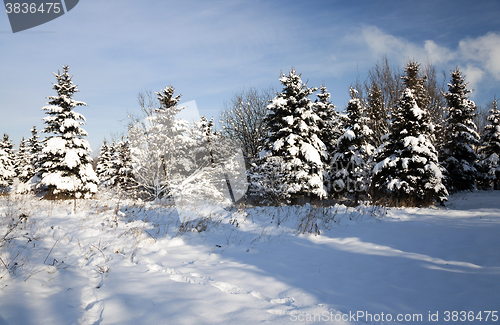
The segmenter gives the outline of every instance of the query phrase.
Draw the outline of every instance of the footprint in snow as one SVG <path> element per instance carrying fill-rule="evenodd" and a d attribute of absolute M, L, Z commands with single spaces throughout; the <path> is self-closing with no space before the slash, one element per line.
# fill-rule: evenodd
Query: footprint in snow
<path fill-rule="evenodd" d="M 102 314 L 104 310 L 104 303 L 98 300 L 97 296 L 95 294 L 93 287 L 87 287 L 82 290 L 82 295 L 81 299 L 84 312 L 81 318 L 79 319 L 78 324 L 85 325 L 95 324 L 95 325 L 99 324 L 102 320 Z"/>

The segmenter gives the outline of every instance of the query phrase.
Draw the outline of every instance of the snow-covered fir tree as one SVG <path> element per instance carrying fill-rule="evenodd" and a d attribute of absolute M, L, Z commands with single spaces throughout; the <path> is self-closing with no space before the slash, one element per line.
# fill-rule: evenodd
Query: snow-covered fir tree
<path fill-rule="evenodd" d="M 351 87 L 350 92 L 351 98 L 346 108 L 343 129 L 346 131 L 338 138 L 336 150 L 331 162 L 332 174 L 331 184 L 336 197 L 350 195 L 357 201 L 360 195 L 364 195 L 368 188 L 371 174 L 368 165 L 368 160 L 373 151 L 373 147 L 369 142 L 369 138 L 373 132 L 367 127 L 367 119 L 364 115 L 364 108 L 356 90 Z"/>
<path fill-rule="evenodd" d="M 413 90 L 406 88 L 397 106 L 394 110 L 392 123 L 387 143 L 379 148 L 376 158 L 376 164 L 373 171 L 372 184 L 372 194 L 374 199 L 383 200 L 388 204 L 399 206 L 406 205 L 424 206 L 436 202 L 443 202 L 447 197 L 448 193 L 442 182 L 443 178 L 442 170 L 439 166 L 437 152 L 432 143 L 432 133 L 433 129 L 429 119 L 427 111 L 419 108 L 413 94 Z"/>
<path fill-rule="evenodd" d="M 31 162 L 31 154 L 30 149 L 27 143 L 28 141 L 23 138 L 20 143 L 18 150 L 16 154 L 16 162 L 15 164 L 17 177 L 21 183 L 25 183 L 29 181 L 34 174 L 34 168 Z"/>
<path fill-rule="evenodd" d="M 122 139 L 109 144 L 105 139 L 101 147 L 96 168 L 96 172 L 100 181 L 100 185 L 109 188 L 117 188 L 124 193 L 133 194 L 136 186 L 135 180 L 133 176 L 133 169 L 128 141 Z"/>
<path fill-rule="evenodd" d="M 248 171 L 248 175 L 250 187 L 248 193 L 252 199 L 262 205 L 271 205 L 286 202 L 290 199 L 290 195 L 287 189 L 287 185 L 284 181 L 285 173 L 284 167 L 285 165 L 281 156 L 269 156 L 259 163 L 253 163 Z"/>
<path fill-rule="evenodd" d="M 244 193 L 238 193 L 238 184 L 233 184 L 229 187 L 229 177 L 233 177 L 239 172 L 237 169 L 238 165 L 233 162 L 235 148 L 239 148 L 239 143 L 225 137 L 220 133 L 214 130 L 213 118 L 209 120 L 202 115 L 199 121 L 195 121 L 190 130 L 189 136 L 184 138 L 176 144 L 178 148 L 174 166 L 176 166 L 176 173 L 172 183 L 175 195 L 176 205 L 199 204 L 203 202 L 221 204 L 231 204 L 233 199 L 241 197 Z M 240 149 L 242 176 L 246 181 L 244 156 Z"/>
<path fill-rule="evenodd" d="M 4 134 L 3 138 L 0 142 L 0 192 L 4 192 L 8 191 L 10 186 L 11 186 L 16 175 L 14 162 L 15 160 L 15 156 L 13 150 L 13 144 L 8 135 Z"/>
<path fill-rule="evenodd" d="M 479 136 L 473 118 L 475 116 L 476 106 L 474 102 L 468 99 L 468 95 L 471 91 L 467 89 L 467 85 L 458 68 L 451 72 L 451 81 L 448 85 L 449 91 L 445 95 L 447 102 L 448 116 L 445 122 L 445 131 L 444 142 L 440 154 L 440 159 L 444 168 L 446 169 L 446 186 L 450 192 L 455 192 L 474 189 L 478 172 L 476 168 L 478 157 L 474 149 L 474 147 L 479 145 Z"/>
<path fill-rule="evenodd" d="M 116 176 L 114 180 L 114 185 L 118 187 L 119 189 L 128 193 L 129 194 L 133 194 L 135 191 L 137 185 L 133 175 L 133 170 L 131 158 L 130 154 L 130 150 L 128 141 L 122 140 L 115 143 L 114 148 L 113 165 L 116 171 Z"/>
<path fill-rule="evenodd" d="M 480 151 L 481 164 L 484 171 L 484 178 L 487 187 L 491 187 L 492 184 L 495 190 L 500 190 L 500 112 L 498 109 L 496 97 L 492 104 L 492 109 L 488 111 L 489 115 L 487 118 L 488 124 L 485 126 L 482 138 L 482 147 Z"/>
<path fill-rule="evenodd" d="M 282 74 L 280 80 L 284 88 L 272 101 L 268 106 L 268 113 L 265 118 L 265 122 L 268 128 L 268 134 L 264 142 L 261 164 L 267 162 L 269 157 L 280 157 L 283 163 L 282 189 L 286 192 L 284 196 L 290 195 L 292 199 L 303 197 L 314 198 L 325 198 L 327 193 L 324 188 L 323 179 L 323 161 L 326 154 L 325 146 L 319 137 L 320 131 L 317 125 L 319 118 L 313 109 L 313 105 L 309 97 L 317 88 L 308 88 L 302 81 L 300 76 L 293 68 L 288 75 Z M 274 158 L 272 164 L 276 163 Z"/>
<path fill-rule="evenodd" d="M 331 191 L 330 181 L 332 176 L 330 168 L 332 159 L 337 149 L 337 140 L 344 132 L 340 115 L 336 110 L 336 107 L 330 102 L 331 95 L 323 84 L 319 89 L 320 93 L 316 95 L 318 97 L 313 104 L 313 109 L 319 118 L 317 122 L 319 130 L 319 134 L 318 136 L 325 146 L 326 151 L 326 155 L 322 155 L 324 163 L 324 183 L 329 195 Z"/>
<path fill-rule="evenodd" d="M 318 138 L 324 143 L 327 153 L 332 156 L 335 151 L 337 139 L 343 134 L 342 126 L 342 122 L 334 104 L 330 101 L 331 95 L 323 84 L 319 89 L 320 92 L 316 95 L 318 97 L 313 104 L 313 110 L 319 118 L 317 122 L 319 133 Z"/>
<path fill-rule="evenodd" d="M 423 110 L 427 110 L 430 100 L 426 85 L 427 76 L 420 76 L 420 64 L 413 60 L 411 60 L 404 69 L 406 74 L 401 77 L 404 87 L 412 90 L 413 95 L 418 107 Z"/>
<path fill-rule="evenodd" d="M 101 146 L 97 164 L 96 169 L 96 173 L 101 185 L 105 187 L 111 187 L 114 183 L 114 179 L 116 175 L 116 169 L 114 168 L 113 155 L 113 143 L 109 147 L 105 138 L 102 146 Z"/>
<path fill-rule="evenodd" d="M 97 192 L 98 179 L 92 167 L 92 159 L 90 155 L 90 147 L 88 141 L 83 138 L 89 135 L 81 126 L 86 121 L 83 115 L 74 111 L 77 106 L 87 106 L 84 102 L 74 100 L 73 96 L 77 91 L 77 86 L 73 84 L 72 79 L 68 73 L 69 67 L 63 65 L 63 73 L 53 73 L 58 81 L 52 88 L 57 92 L 57 96 L 50 96 L 48 105 L 42 108 L 47 115 L 44 119 L 45 127 L 42 132 L 47 134 L 42 151 L 40 171 L 41 179 L 39 187 L 45 190 L 50 197 L 60 198 L 83 197 L 87 198 Z"/>
<path fill-rule="evenodd" d="M 193 132 L 194 138 L 198 144 L 196 147 L 195 158 L 196 156 L 196 166 L 209 166 L 213 167 L 221 159 L 218 156 L 219 151 L 217 147 L 218 134 L 214 130 L 214 125 L 213 118 L 209 120 L 204 116 L 201 116 L 199 121 L 195 122 L 195 132 Z"/>
<path fill-rule="evenodd" d="M 142 189 L 142 194 L 151 199 L 159 199 L 170 194 L 171 190 L 171 181 L 174 173 L 179 172 L 178 167 L 183 168 L 184 165 L 176 162 L 178 155 L 184 152 L 179 145 L 189 132 L 189 123 L 184 120 L 176 119 L 175 116 L 184 108 L 177 105 L 180 99 L 181 95 L 173 96 L 174 88 L 170 86 L 157 93 L 157 99 L 161 107 L 155 110 L 143 121 L 136 120 L 132 122 L 129 128 L 127 137 L 130 144 L 130 152 L 132 161 L 134 177 L 138 184 L 138 188 Z"/>
<path fill-rule="evenodd" d="M 30 175 L 28 176 L 30 180 L 33 176 L 37 175 L 40 167 L 40 158 L 42 154 L 42 145 L 39 140 L 38 132 L 35 125 L 31 130 L 31 137 L 27 139 L 27 144 L 31 157 L 31 164 L 33 168 Z"/>
<path fill-rule="evenodd" d="M 377 148 L 384 142 L 383 137 L 389 132 L 388 123 L 388 110 L 385 106 L 384 101 L 382 96 L 382 92 L 377 84 L 373 83 L 371 87 L 368 90 L 367 98 L 366 103 L 366 110 L 367 124 L 372 133 L 369 138 L 372 145 Z"/>

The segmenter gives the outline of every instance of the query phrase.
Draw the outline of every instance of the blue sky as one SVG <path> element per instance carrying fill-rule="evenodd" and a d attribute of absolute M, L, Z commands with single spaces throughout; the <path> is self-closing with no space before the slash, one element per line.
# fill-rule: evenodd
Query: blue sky
<path fill-rule="evenodd" d="M 342 110 L 347 103 L 349 86 L 359 77 L 363 81 L 367 72 L 385 53 L 394 66 L 402 68 L 409 57 L 423 63 L 431 61 L 438 71 L 449 71 L 457 66 L 465 73 L 472 89 L 471 97 L 481 107 L 492 101 L 494 94 L 500 95 L 500 0 L 467 1 L 259 1 L 179 1 L 81 0 L 74 9 L 60 18 L 26 31 L 12 34 L 6 13 L 0 15 L 0 133 L 7 133 L 13 138 L 17 146 L 22 136 L 29 137 L 32 125 L 43 128 L 41 108 L 47 103 L 46 97 L 56 94 L 52 88 L 56 78 L 51 74 L 67 64 L 80 91 L 74 98 L 90 105 L 77 110 L 87 118 L 86 128 L 93 151 L 98 151 L 103 138 L 124 133 L 128 113 L 140 114 L 136 94 L 145 89 L 157 91 L 172 84 L 185 102 L 195 100 L 201 114 L 216 117 L 225 100 L 245 86 L 281 88 L 278 80 L 280 71 L 287 72 L 293 65 L 310 86 L 319 86 L 323 81 L 332 94 L 332 102 Z"/>

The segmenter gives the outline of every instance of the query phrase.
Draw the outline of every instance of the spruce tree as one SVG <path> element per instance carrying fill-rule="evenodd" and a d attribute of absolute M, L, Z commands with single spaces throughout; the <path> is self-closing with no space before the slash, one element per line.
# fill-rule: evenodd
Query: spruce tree
<path fill-rule="evenodd" d="M 451 72 L 451 83 L 448 84 L 449 90 L 445 95 L 447 102 L 448 116 L 445 122 L 445 136 L 440 159 L 447 173 L 446 182 L 446 186 L 451 192 L 455 192 L 474 189 L 478 173 L 477 168 L 477 163 L 478 157 L 473 147 L 479 145 L 479 137 L 476 126 L 473 119 L 475 115 L 476 106 L 474 102 L 468 99 L 468 95 L 471 91 L 467 89 L 467 85 L 458 68 Z"/>
<path fill-rule="evenodd" d="M 330 102 L 331 95 L 327 90 L 327 89 L 324 85 L 319 88 L 320 93 L 316 95 L 318 98 L 313 104 L 313 109 L 319 118 L 317 122 L 319 130 L 319 138 L 324 143 L 327 153 L 331 155 L 335 152 L 337 140 L 343 133 L 341 122 L 339 114 L 336 110 L 336 107 Z"/>
<path fill-rule="evenodd" d="M 373 83 L 371 87 L 368 90 L 366 108 L 367 125 L 372 132 L 371 136 L 369 138 L 372 145 L 377 148 L 384 142 L 383 137 L 389 132 L 388 125 L 388 110 L 385 106 L 381 91 L 377 84 Z"/>
<path fill-rule="evenodd" d="M 28 141 L 23 138 L 20 143 L 19 148 L 16 154 L 16 173 L 18 178 L 21 183 L 27 183 L 31 178 L 34 174 L 34 168 L 31 162 L 31 154 L 29 146 L 27 144 Z"/>
<path fill-rule="evenodd" d="M 29 178 L 30 179 L 39 173 L 41 154 L 42 156 L 42 145 L 39 140 L 39 138 L 38 133 L 35 125 L 31 130 L 31 137 L 27 139 L 27 144 L 31 157 L 31 164 L 33 168 L 31 172 L 31 175 L 28 176 Z"/>
<path fill-rule="evenodd" d="M 119 189 L 128 193 L 129 194 L 133 194 L 137 184 L 133 176 L 133 169 L 128 141 L 121 140 L 116 143 L 114 152 L 115 152 L 114 158 L 113 160 L 116 171 L 116 175 L 114 185 L 118 187 Z"/>
<path fill-rule="evenodd" d="M 268 113 L 264 120 L 269 131 L 264 143 L 264 152 L 267 157 L 280 157 L 284 164 L 283 168 L 284 172 L 283 181 L 286 191 L 293 199 L 301 197 L 320 198 L 326 197 L 323 181 L 323 160 L 322 156 L 326 155 L 325 146 L 319 137 L 320 131 L 317 125 L 319 118 L 313 110 L 313 106 L 309 97 L 317 88 L 308 88 L 302 81 L 300 76 L 293 68 L 288 75 L 282 74 L 280 80 L 284 88 L 272 101 L 268 106 Z"/>
<path fill-rule="evenodd" d="M 63 65 L 63 73 L 53 73 L 58 81 L 52 88 L 57 92 L 57 96 L 50 96 L 48 105 L 42 108 L 47 115 L 44 119 L 45 127 L 42 133 L 47 133 L 48 137 L 44 140 L 40 168 L 41 179 L 39 187 L 47 191 L 50 197 L 61 198 L 86 198 L 97 192 L 98 179 L 92 167 L 92 159 L 90 155 L 90 147 L 88 142 L 84 137 L 88 136 L 87 132 L 79 126 L 84 125 L 85 119 L 83 115 L 74 111 L 77 106 L 87 106 L 84 102 L 74 100 L 73 96 L 77 91 L 77 86 L 73 84 L 72 79 L 68 73 L 69 67 Z"/>
<path fill-rule="evenodd" d="M 284 167 L 285 165 L 282 158 L 277 156 L 267 156 L 260 161 L 260 163 L 253 163 L 248 173 L 249 175 L 249 188 L 248 193 L 250 197 L 262 205 L 271 205 L 280 204 L 286 202 L 290 199 L 290 194 L 288 191 L 286 183 L 284 180 L 285 174 Z"/>
<path fill-rule="evenodd" d="M 482 147 L 480 150 L 481 166 L 484 171 L 484 176 L 483 176 L 488 187 L 490 187 L 492 182 L 494 190 L 500 189 L 500 112 L 498 109 L 496 97 L 492 104 L 492 109 L 488 111 L 489 115 L 487 118 L 488 124 L 485 126 L 482 138 Z"/>
<path fill-rule="evenodd" d="M 331 95 L 323 84 L 319 89 L 320 93 L 316 95 L 318 97 L 313 104 L 313 109 L 319 118 L 317 122 L 319 130 L 319 139 L 324 143 L 326 151 L 326 155 L 323 155 L 324 165 L 325 170 L 324 177 L 324 184 L 328 194 L 331 194 L 332 188 L 330 183 L 331 177 L 331 161 L 336 151 L 336 144 L 338 139 L 343 133 L 341 118 L 335 107 L 330 100 Z"/>
<path fill-rule="evenodd" d="M 404 87 L 412 90 L 414 98 L 416 102 L 418 107 L 423 110 L 427 111 L 430 101 L 429 95 L 426 86 L 427 76 L 420 76 L 420 64 L 412 60 L 408 62 L 408 65 L 404 69 L 406 74 L 401 77 Z"/>
<path fill-rule="evenodd" d="M 355 201 L 358 201 L 358 197 L 366 192 L 370 178 L 367 162 L 373 151 L 373 147 L 369 142 L 369 138 L 373 132 L 367 127 L 367 119 L 364 115 L 364 108 L 356 90 L 351 87 L 350 92 L 351 98 L 347 105 L 343 128 L 346 132 L 338 138 L 336 151 L 332 160 L 332 184 L 337 196 L 343 196 L 347 195 L 354 196 Z"/>
<path fill-rule="evenodd" d="M 16 175 L 14 163 L 15 157 L 13 150 L 13 145 L 7 134 L 4 134 L 3 138 L 0 142 L 0 192 L 4 192 L 8 191 L 10 186 L 11 186 Z"/>
<path fill-rule="evenodd" d="M 172 190 L 171 185 L 173 174 L 178 171 L 178 167 L 183 165 L 176 162 L 179 141 L 183 138 L 185 134 L 189 133 L 188 122 L 183 120 L 176 119 L 175 117 L 184 107 L 177 106 L 180 99 L 181 95 L 173 96 L 174 88 L 170 86 L 155 94 L 161 106 L 150 113 L 144 122 L 140 121 L 133 121 L 129 128 L 127 137 L 129 141 L 131 157 L 134 167 L 134 178 L 138 183 L 138 187 L 142 190 L 142 194 L 152 199 L 158 199 L 170 195 Z"/>
<path fill-rule="evenodd" d="M 418 206 L 424 206 L 436 202 L 443 202 L 446 198 L 448 193 L 442 182 L 442 171 L 438 162 L 437 152 L 432 143 L 432 128 L 427 111 L 419 108 L 415 99 L 413 90 L 406 87 L 398 104 L 393 113 L 393 118 L 387 143 L 381 148 L 376 158 L 376 164 L 373 171 L 372 184 L 372 194 L 375 200 L 383 200 L 392 205 L 401 206 L 405 205 Z"/>
<path fill-rule="evenodd" d="M 116 171 L 113 167 L 113 143 L 109 147 L 105 138 L 102 146 L 101 146 L 97 164 L 96 169 L 96 174 L 99 180 L 101 185 L 105 187 L 110 187 L 114 184 L 113 179 L 116 175 Z"/>

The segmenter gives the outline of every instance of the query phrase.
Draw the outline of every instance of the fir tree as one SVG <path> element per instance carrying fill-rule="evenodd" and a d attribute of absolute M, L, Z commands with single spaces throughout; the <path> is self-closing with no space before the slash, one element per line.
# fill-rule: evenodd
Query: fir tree
<path fill-rule="evenodd" d="M 307 87 L 302 81 L 300 77 L 293 68 L 288 75 L 282 74 L 280 80 L 284 87 L 282 92 L 278 94 L 268 106 L 268 113 L 265 120 L 268 130 L 268 135 L 264 141 L 264 152 L 267 157 L 280 157 L 283 162 L 284 175 L 283 180 L 286 185 L 286 192 L 294 198 L 302 197 L 325 198 L 326 194 L 323 183 L 323 159 L 326 154 L 324 145 L 319 138 L 320 131 L 317 125 L 319 118 L 313 110 L 313 105 L 308 97 L 317 89 Z"/>
<path fill-rule="evenodd" d="M 114 150 L 115 154 L 113 160 L 116 171 L 116 175 L 114 185 L 117 186 L 121 190 L 131 194 L 133 193 L 135 189 L 137 184 L 133 176 L 133 169 L 128 141 L 122 141 L 117 142 Z"/>
<path fill-rule="evenodd" d="M 325 170 L 324 177 L 324 184 L 330 195 L 331 189 L 330 182 L 332 175 L 332 171 L 330 167 L 332 159 L 336 151 L 337 142 L 338 138 L 345 132 L 342 128 L 342 122 L 340 116 L 336 110 L 336 108 L 330 101 L 331 94 L 327 90 L 327 89 L 324 85 L 319 88 L 320 92 L 317 96 L 318 97 L 313 104 L 313 109 L 319 118 L 317 122 L 319 130 L 319 139 L 325 144 L 326 154 L 322 156 Z"/>
<path fill-rule="evenodd" d="M 175 87 L 169 86 L 164 89 L 156 93 L 158 100 L 160 104 L 158 111 L 162 111 L 167 119 L 173 120 L 176 114 L 181 111 L 185 107 L 177 107 L 179 101 L 182 96 L 182 93 L 174 97 Z"/>
<path fill-rule="evenodd" d="M 142 190 L 142 194 L 152 199 L 158 199 L 170 195 L 172 178 L 174 173 L 178 172 L 178 167 L 183 165 L 178 163 L 175 158 L 179 155 L 178 151 L 183 151 L 178 146 L 186 133 L 189 133 L 188 122 L 183 120 L 175 119 L 176 114 L 186 107 L 178 107 L 177 105 L 181 95 L 173 96 L 174 88 L 170 86 L 155 94 L 160 105 L 160 107 L 151 112 L 144 122 L 138 121 L 134 121 L 131 125 L 128 131 L 128 137 L 132 162 L 134 167 L 134 177 L 138 184 L 138 187 Z"/>
<path fill-rule="evenodd" d="M 57 79 L 57 83 L 53 87 L 58 96 L 49 96 L 48 106 L 41 108 L 48 114 L 44 119 L 45 127 L 42 132 L 50 135 L 44 141 L 44 146 L 42 152 L 40 173 L 41 177 L 40 187 L 46 189 L 51 196 L 62 198 L 73 198 L 88 197 L 97 192 L 98 179 L 92 167 L 92 160 L 89 153 L 90 149 L 89 142 L 83 138 L 89 135 L 81 126 L 85 121 L 84 116 L 74 111 L 77 106 L 87 106 L 84 102 L 73 100 L 73 95 L 78 91 L 77 86 L 72 83 L 72 77 L 68 75 L 69 66 L 63 66 L 63 73 L 54 74 Z"/>
<path fill-rule="evenodd" d="M 201 116 L 199 122 L 195 124 L 198 130 L 198 135 L 196 138 L 198 144 L 196 152 L 196 166 L 202 166 L 204 165 L 213 167 L 216 164 L 220 162 L 222 158 L 221 156 L 222 152 L 217 146 L 219 142 L 218 139 L 220 135 L 214 130 L 214 123 L 212 117 L 209 121 L 205 116 Z"/>
<path fill-rule="evenodd" d="M 492 104 L 492 109 L 487 113 L 491 114 L 487 118 L 488 124 L 485 126 L 482 138 L 482 144 L 483 146 L 480 151 L 481 163 L 485 175 L 483 176 L 489 188 L 493 182 L 493 188 L 496 190 L 500 189 L 500 112 L 498 109 L 496 97 Z"/>
<path fill-rule="evenodd" d="M 202 115 L 200 119 L 190 129 L 189 136 L 180 138 L 176 145 L 177 148 L 173 166 L 175 167 L 174 181 L 172 183 L 176 205 L 181 206 L 187 204 L 199 204 L 203 202 L 211 202 L 224 205 L 233 203 L 243 195 L 239 181 L 243 179 L 246 185 L 246 173 L 244 157 L 242 152 L 236 142 L 223 136 L 220 132 L 215 131 L 213 118 L 209 120 Z"/>
<path fill-rule="evenodd" d="M 25 183 L 29 181 L 34 174 L 34 168 L 31 162 L 31 154 L 29 146 L 27 144 L 28 141 L 23 138 L 20 143 L 19 148 L 16 154 L 16 173 L 18 178 L 21 183 Z"/>
<path fill-rule="evenodd" d="M 479 145 L 479 136 L 477 132 L 477 128 L 473 120 L 475 114 L 476 106 L 474 102 L 468 99 L 468 95 L 471 91 L 467 89 L 467 85 L 458 68 L 451 72 L 451 83 L 448 84 L 449 92 L 444 94 L 446 98 L 448 106 L 448 116 L 445 122 L 445 137 L 440 159 L 447 172 L 446 185 L 451 192 L 455 192 L 474 189 L 477 175 L 477 163 L 478 157 L 473 147 Z"/>
<path fill-rule="evenodd" d="M 39 173 L 40 165 L 40 161 L 42 153 L 42 146 L 39 140 L 39 138 L 38 133 L 35 125 L 31 130 L 31 132 L 32 136 L 27 140 L 27 146 L 30 153 L 31 159 L 31 163 L 32 167 L 31 174 L 27 176 L 30 179 Z"/>
<path fill-rule="evenodd" d="M 2 141 L 0 141 L 0 192 L 8 191 L 9 187 L 13 184 L 14 177 L 16 176 L 14 161 L 15 158 L 13 150 L 13 145 L 7 134 L 4 134 Z"/>
<path fill-rule="evenodd" d="M 290 194 L 287 189 L 285 178 L 284 163 L 282 157 L 271 156 L 265 157 L 264 161 L 259 164 L 253 163 L 248 173 L 250 186 L 248 192 L 249 196 L 260 204 L 267 205 L 273 205 L 287 202 L 290 198 Z"/>
<path fill-rule="evenodd" d="M 430 101 L 429 95 L 426 86 L 427 76 L 421 77 L 419 72 L 420 64 L 412 60 L 408 62 L 408 65 L 404 69 L 406 74 L 401 77 L 403 81 L 404 87 L 412 90 L 414 98 L 416 102 L 418 107 L 422 109 L 427 111 Z"/>
<path fill-rule="evenodd" d="M 446 199 L 448 193 L 442 182 L 442 170 L 439 165 L 436 151 L 432 143 L 432 128 L 427 111 L 419 108 L 414 97 L 413 90 L 406 88 L 398 104 L 393 113 L 393 118 L 387 143 L 381 148 L 376 158 L 377 163 L 374 168 L 372 182 L 372 195 L 377 200 L 383 200 L 392 205 L 414 205 L 418 206 L 430 204 L 435 201 L 442 202 Z"/>
<path fill-rule="evenodd" d="M 372 133 L 366 124 L 367 120 L 364 116 L 364 109 L 360 99 L 357 95 L 359 93 L 351 87 L 350 92 L 351 99 L 348 104 L 346 110 L 346 115 L 343 128 L 346 132 L 338 138 L 336 152 L 333 157 L 332 162 L 333 173 L 332 174 L 332 184 L 337 196 L 354 195 L 354 199 L 357 201 L 360 194 L 366 193 L 370 178 L 367 162 L 373 151 L 373 147 L 368 141 Z"/>
<path fill-rule="evenodd" d="M 313 104 L 313 109 L 319 118 L 317 122 L 319 130 L 319 134 L 318 136 L 325 146 L 327 153 L 332 156 L 335 151 L 337 140 L 343 133 L 340 117 L 335 106 L 330 102 L 331 95 L 327 90 L 327 89 L 324 85 L 319 88 L 320 93 L 316 95 L 318 98 Z"/>
<path fill-rule="evenodd" d="M 385 106 L 381 91 L 377 84 L 373 82 L 373 85 L 368 90 L 366 110 L 367 124 L 370 130 L 372 130 L 372 134 L 369 138 L 372 145 L 377 148 L 384 142 L 383 137 L 389 132 L 388 125 L 388 110 Z"/>
<path fill-rule="evenodd" d="M 96 173 L 101 185 L 107 187 L 113 186 L 114 178 L 116 174 L 116 170 L 113 165 L 113 144 L 109 147 L 105 138 L 102 146 L 101 146 L 97 164 L 96 169 Z"/>

